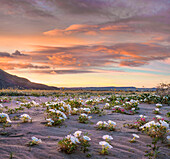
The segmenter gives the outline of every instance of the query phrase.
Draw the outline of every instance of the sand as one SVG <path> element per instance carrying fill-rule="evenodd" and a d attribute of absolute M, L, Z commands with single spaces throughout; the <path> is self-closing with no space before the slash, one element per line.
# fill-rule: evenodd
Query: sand
<path fill-rule="evenodd" d="M 140 114 L 145 114 L 151 120 L 155 115 L 151 112 L 155 108 L 155 104 L 139 104 L 139 114 L 129 115 L 114 113 L 111 112 L 111 110 L 107 110 L 107 115 L 101 116 L 97 114 L 92 114 L 91 123 L 88 124 L 78 123 L 78 115 L 73 115 L 69 117 L 71 118 L 66 120 L 62 126 L 50 127 L 45 126 L 45 120 L 44 111 L 45 109 L 41 107 L 37 108 L 33 107 L 30 109 L 25 108 L 23 112 L 9 115 L 11 119 L 15 116 L 19 116 L 24 113 L 28 114 L 32 117 L 33 121 L 32 123 L 22 123 L 21 120 L 12 121 L 12 126 L 5 128 L 5 131 L 1 126 L 0 131 L 0 159 L 9 159 L 11 152 L 14 159 L 78 159 L 84 159 L 88 153 L 92 155 L 91 158 L 96 159 L 145 159 L 145 151 L 150 149 L 146 145 L 151 143 L 151 138 L 139 131 L 135 129 L 131 129 L 123 127 L 123 124 L 128 123 L 132 123 L 136 121 Z M 90 151 L 87 153 L 84 153 L 79 150 L 76 151 L 72 154 L 66 154 L 58 150 L 57 142 L 67 135 L 73 133 L 78 130 L 89 133 L 91 138 L 91 144 Z M 101 150 L 101 146 L 99 145 L 99 141 L 103 141 L 102 136 L 107 134 L 110 135 L 114 138 L 111 142 L 113 149 L 109 150 L 109 155 L 100 155 L 99 152 Z M 117 125 L 116 131 L 96 130 L 95 125 L 99 120 L 104 121 L 111 120 L 116 121 Z M 168 159 L 169 155 L 170 155 L 168 147 L 164 144 L 160 143 L 160 153 L 158 158 L 163 159 Z M 32 136 L 42 139 L 42 143 L 38 145 L 32 146 L 30 149 L 28 146 L 24 145 L 30 141 Z M 51 101 L 51 97 L 31 97 L 30 100 L 34 100 L 39 103 L 47 101 Z M 12 97 L 13 100 L 9 103 L 3 103 L 4 106 L 9 106 L 9 108 L 14 108 L 17 106 L 15 98 L 17 97 Z M 136 143 L 129 143 L 129 140 L 132 139 L 132 135 L 134 132 L 140 136 Z M 161 115 L 167 119 L 165 115 L 168 111 L 169 107 L 164 105 L 161 109 Z M 1 134 L 6 131 L 6 136 Z M 100 104 L 101 108 L 105 104 Z"/>

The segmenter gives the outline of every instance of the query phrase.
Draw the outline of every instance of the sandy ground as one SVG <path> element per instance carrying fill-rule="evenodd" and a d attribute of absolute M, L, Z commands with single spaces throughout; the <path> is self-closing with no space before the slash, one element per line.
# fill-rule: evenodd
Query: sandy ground
<path fill-rule="evenodd" d="M 16 121 L 12 121 L 12 126 L 4 129 L 0 127 L 0 132 L 7 132 L 7 135 L 0 135 L 0 159 L 9 159 L 10 153 L 14 154 L 13 155 L 13 159 L 77 159 L 84 159 L 89 152 L 92 155 L 91 158 L 96 159 L 144 159 L 145 151 L 149 149 L 145 146 L 151 143 L 151 139 L 143 133 L 133 129 L 124 128 L 122 124 L 128 123 L 132 123 L 136 121 L 140 114 L 145 114 L 150 120 L 155 116 L 152 112 L 156 105 L 140 104 L 139 107 L 140 107 L 139 114 L 129 115 L 115 113 L 111 113 L 111 111 L 107 109 L 107 115 L 102 116 L 98 116 L 98 114 L 92 114 L 91 123 L 87 124 L 82 124 L 77 121 L 79 115 L 70 116 L 70 119 L 67 119 L 61 127 L 58 126 L 54 127 L 48 127 L 44 125 L 45 119 L 44 112 L 44 108 L 34 108 L 29 109 L 25 108 L 23 112 L 15 114 L 11 114 L 10 117 L 12 120 L 12 117 L 26 113 L 32 117 L 33 121 L 32 123 L 21 123 L 21 120 Z M 84 153 L 80 151 L 76 151 L 75 153 L 69 155 L 58 151 L 57 144 L 58 141 L 67 135 L 78 130 L 89 133 L 92 140 L 90 150 L 88 153 Z M 102 136 L 107 134 L 113 136 L 113 140 L 111 140 L 111 144 L 114 148 L 109 151 L 109 155 L 99 155 L 99 151 L 101 150 L 101 146 L 98 143 L 103 140 Z M 116 131 L 96 130 L 95 125 L 100 120 L 104 121 L 111 120 L 115 121 L 117 123 L 117 127 Z M 160 153 L 158 158 L 162 159 L 166 159 L 170 158 L 170 153 L 168 147 L 164 144 L 160 144 L 161 148 L 160 149 L 161 153 Z M 39 145 L 34 146 L 30 148 L 24 145 L 30 141 L 32 136 L 42 139 L 43 142 Z M 16 104 L 15 97 L 11 97 L 14 99 L 9 103 L 5 103 L 2 105 L 12 108 L 16 107 L 19 104 Z M 36 102 L 47 101 L 51 101 L 50 96 L 49 98 L 41 97 L 31 97 L 31 100 L 35 100 Z M 134 132 L 140 136 L 136 143 L 129 143 L 129 140 L 132 139 L 132 135 Z M 168 111 L 169 107 L 164 105 L 161 109 L 161 115 L 167 119 L 165 115 Z M 104 105 L 100 104 L 101 108 Z"/>

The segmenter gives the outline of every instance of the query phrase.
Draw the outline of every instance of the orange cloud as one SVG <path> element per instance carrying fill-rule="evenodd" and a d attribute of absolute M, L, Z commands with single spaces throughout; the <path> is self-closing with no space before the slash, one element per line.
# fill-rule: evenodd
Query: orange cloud
<path fill-rule="evenodd" d="M 107 26 L 101 27 L 100 30 L 103 31 L 121 31 L 121 30 L 125 31 L 126 29 L 126 31 L 129 30 L 127 31 L 133 30 L 127 25 L 109 25 Z"/>
<path fill-rule="evenodd" d="M 58 54 L 60 55 L 56 54 L 58 55 L 48 56 L 47 56 L 50 61 L 52 61 L 53 64 L 61 67 L 62 66 L 74 66 L 75 65 L 77 61 L 76 58 L 75 58 L 70 54 Z"/>
<path fill-rule="evenodd" d="M 107 23 L 105 24 L 93 25 L 79 24 L 75 24 L 71 25 L 68 27 L 64 29 L 56 29 L 50 30 L 46 32 L 42 33 L 45 35 L 54 36 L 58 36 L 56 35 L 60 36 L 76 34 L 76 33 L 80 34 L 93 35 L 97 35 L 97 33 L 103 33 L 107 31 L 131 31 L 133 30 L 132 27 L 128 26 L 129 25 L 117 24 L 113 24 Z"/>

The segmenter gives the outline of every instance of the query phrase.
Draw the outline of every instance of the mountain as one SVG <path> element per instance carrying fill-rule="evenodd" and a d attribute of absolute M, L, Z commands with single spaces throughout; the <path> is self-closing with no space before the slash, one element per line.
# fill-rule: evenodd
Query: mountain
<path fill-rule="evenodd" d="M 60 88 L 44 85 L 45 84 L 34 83 L 25 78 L 17 77 L 19 76 L 12 75 L 0 69 L 0 89 L 5 88 L 3 89 L 11 88 L 26 89 L 32 89 L 47 90 L 55 90 Z"/>

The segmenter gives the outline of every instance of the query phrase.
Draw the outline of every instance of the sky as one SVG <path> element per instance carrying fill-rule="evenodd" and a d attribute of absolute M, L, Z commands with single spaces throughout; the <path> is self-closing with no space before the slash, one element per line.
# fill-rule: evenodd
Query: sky
<path fill-rule="evenodd" d="M 160 82 L 170 83 L 170 0 L 0 0 L 0 68 L 12 74 L 29 79 L 31 81 L 59 87 L 82 87 L 95 86 L 99 87 L 106 86 L 125 86 L 148 87 L 156 87 Z"/>

